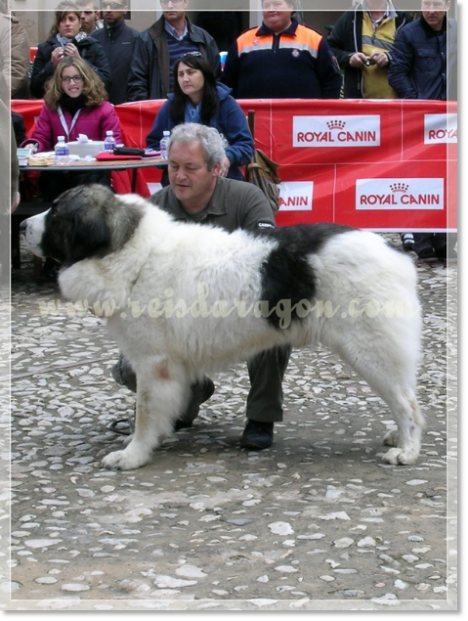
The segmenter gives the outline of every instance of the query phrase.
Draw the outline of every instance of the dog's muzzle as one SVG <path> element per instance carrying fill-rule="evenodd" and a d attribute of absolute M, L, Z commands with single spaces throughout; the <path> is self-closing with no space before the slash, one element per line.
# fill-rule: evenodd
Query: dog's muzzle
<path fill-rule="evenodd" d="M 27 250 L 40 257 L 44 257 L 41 248 L 41 243 L 45 228 L 45 218 L 48 211 L 41 213 L 24 220 L 20 224 L 20 233 L 24 239 L 25 245 Z"/>

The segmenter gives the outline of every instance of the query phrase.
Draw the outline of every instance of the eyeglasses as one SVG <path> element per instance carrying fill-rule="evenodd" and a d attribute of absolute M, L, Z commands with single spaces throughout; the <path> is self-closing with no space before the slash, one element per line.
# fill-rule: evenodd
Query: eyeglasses
<path fill-rule="evenodd" d="M 83 82 L 83 77 L 80 75 L 75 75 L 75 76 L 68 77 L 70 76 L 62 77 L 61 80 L 62 82 L 68 84 L 73 81 L 73 82 L 77 84 Z"/>
<path fill-rule="evenodd" d="M 439 11 L 447 8 L 447 3 L 441 0 L 437 1 L 423 0 L 422 3 L 422 9 L 427 10 L 431 9 Z"/>
<path fill-rule="evenodd" d="M 102 2 L 101 5 L 101 10 L 123 10 L 126 6 L 127 5 L 116 2 Z"/>
<path fill-rule="evenodd" d="M 161 7 L 167 7 L 170 3 L 174 6 L 176 6 L 184 3 L 185 0 L 160 0 L 160 3 Z"/>

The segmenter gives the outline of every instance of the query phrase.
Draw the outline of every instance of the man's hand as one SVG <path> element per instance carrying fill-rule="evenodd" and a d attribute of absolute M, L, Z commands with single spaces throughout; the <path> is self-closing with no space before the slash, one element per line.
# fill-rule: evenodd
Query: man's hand
<path fill-rule="evenodd" d="M 371 62 L 381 68 L 387 66 L 389 63 L 388 57 L 386 53 L 382 52 L 374 52 L 370 57 Z"/>
<path fill-rule="evenodd" d="M 368 58 L 364 53 L 360 52 L 356 52 L 350 57 L 349 62 L 350 66 L 354 68 L 361 68 L 365 64 L 368 59 Z"/>

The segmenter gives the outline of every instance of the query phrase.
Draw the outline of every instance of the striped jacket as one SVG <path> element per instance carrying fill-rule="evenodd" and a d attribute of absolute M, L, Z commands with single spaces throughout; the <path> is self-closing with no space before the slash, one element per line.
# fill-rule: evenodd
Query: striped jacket
<path fill-rule="evenodd" d="M 228 53 L 222 79 L 225 84 L 233 89 L 233 96 L 240 99 L 273 98 L 299 98 L 314 99 L 339 98 L 342 78 L 338 65 L 325 39 L 316 31 L 300 24 L 293 18 L 290 27 L 279 34 L 275 34 L 263 24 L 260 28 L 253 28 L 242 34 L 231 47 Z"/>

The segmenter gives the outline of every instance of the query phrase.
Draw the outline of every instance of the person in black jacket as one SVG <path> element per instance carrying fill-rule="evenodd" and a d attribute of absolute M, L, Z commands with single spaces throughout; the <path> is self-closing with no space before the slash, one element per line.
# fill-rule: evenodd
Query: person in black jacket
<path fill-rule="evenodd" d="M 101 44 L 107 56 L 111 72 L 112 83 L 109 92 L 109 101 L 115 105 L 127 102 L 127 81 L 134 56 L 135 41 L 140 33 L 126 24 L 124 17 L 128 10 L 126 1 L 120 2 L 102 0 L 102 11 L 104 23 L 104 27 L 94 32 L 92 36 Z"/>
<path fill-rule="evenodd" d="M 388 70 L 392 60 L 392 47 L 397 33 L 404 26 L 412 21 L 412 15 L 406 12 L 397 10 L 389 0 L 363 0 L 351 9 L 347 11 L 339 18 L 327 40 L 339 63 L 340 67 L 344 72 L 344 98 L 392 99 L 397 97 L 388 83 Z"/>
<path fill-rule="evenodd" d="M 33 66 L 30 85 L 31 95 L 36 98 L 40 99 L 44 96 L 46 82 L 52 76 L 59 61 L 65 56 L 77 56 L 86 61 L 102 80 L 107 90 L 109 90 L 111 83 L 110 69 L 106 55 L 101 45 L 93 38 L 80 31 L 80 12 L 77 6 L 66 0 L 58 5 L 55 14 L 55 21 L 48 39 L 39 45 Z"/>
<path fill-rule="evenodd" d="M 450 5 L 450 0 L 422 0 L 422 14 L 420 18 L 400 31 L 395 41 L 394 56 L 389 73 L 389 81 L 400 99 L 441 100 L 457 100 L 456 82 L 457 74 L 457 24 L 455 20 L 446 18 Z M 414 233 L 414 250 L 420 259 L 439 259 L 456 258 L 455 246 L 457 241 L 456 233 L 434 232 Z"/>
<path fill-rule="evenodd" d="M 127 101 L 137 101 L 149 99 L 165 99 L 169 93 L 173 92 L 173 66 L 178 59 L 190 52 L 200 52 L 210 63 L 218 80 L 221 74 L 219 51 L 215 41 L 208 32 L 192 24 L 186 16 L 185 11 L 188 5 L 188 0 L 160 0 L 163 15 L 151 27 L 144 31 L 136 38 L 131 70 L 128 81 L 127 96 Z"/>

